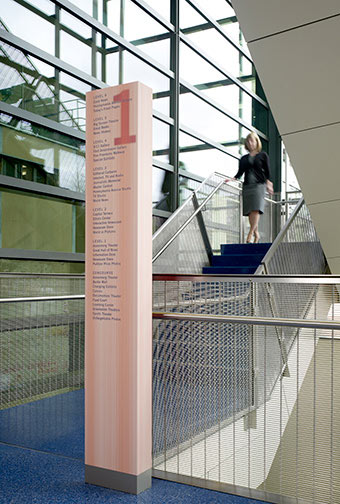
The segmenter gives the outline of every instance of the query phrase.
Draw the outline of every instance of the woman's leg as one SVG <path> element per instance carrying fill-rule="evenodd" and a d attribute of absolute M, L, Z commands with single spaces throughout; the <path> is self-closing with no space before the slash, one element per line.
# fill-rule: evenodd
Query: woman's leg
<path fill-rule="evenodd" d="M 248 217 L 249 218 L 250 228 L 247 238 L 246 243 L 250 243 L 251 240 L 253 235 L 255 234 L 255 241 L 253 242 L 257 243 L 259 241 L 258 226 L 260 215 L 259 211 L 251 211 Z"/>

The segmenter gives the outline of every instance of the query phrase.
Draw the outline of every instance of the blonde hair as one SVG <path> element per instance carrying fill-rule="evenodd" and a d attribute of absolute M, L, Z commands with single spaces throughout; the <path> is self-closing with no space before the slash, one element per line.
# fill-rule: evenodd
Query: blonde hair
<path fill-rule="evenodd" d="M 245 145 L 245 147 L 248 152 L 250 151 L 248 143 L 249 139 L 252 138 L 256 141 L 257 146 L 256 148 L 257 152 L 260 152 L 262 149 L 262 144 L 260 139 L 258 135 L 254 132 L 250 132 L 247 136 L 244 143 Z"/>

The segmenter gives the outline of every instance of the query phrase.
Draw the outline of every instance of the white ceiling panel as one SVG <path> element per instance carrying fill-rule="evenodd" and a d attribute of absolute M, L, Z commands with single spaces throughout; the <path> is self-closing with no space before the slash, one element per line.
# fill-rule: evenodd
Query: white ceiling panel
<path fill-rule="evenodd" d="M 340 103 L 339 94 L 340 72 L 339 56 L 340 38 L 340 16 L 339 16 L 278 35 L 249 44 L 256 68 L 258 72 L 279 130 L 283 134 L 340 121 Z"/>
<path fill-rule="evenodd" d="M 232 2 L 245 37 L 248 42 L 258 38 L 313 22 L 327 17 L 336 15 L 340 13 L 340 4 L 339 0 L 240 0 L 233 0 Z"/>
<path fill-rule="evenodd" d="M 340 200 L 331 202 L 323 203 L 308 206 L 314 224 L 325 254 L 327 258 L 340 257 L 340 231 L 339 233 L 340 226 L 339 222 L 340 210 Z"/>
<path fill-rule="evenodd" d="M 309 130 L 293 134 L 283 136 L 282 139 L 289 154 L 291 162 L 307 203 L 316 203 L 340 199 L 340 157 L 339 153 L 340 131 L 340 124 Z"/>

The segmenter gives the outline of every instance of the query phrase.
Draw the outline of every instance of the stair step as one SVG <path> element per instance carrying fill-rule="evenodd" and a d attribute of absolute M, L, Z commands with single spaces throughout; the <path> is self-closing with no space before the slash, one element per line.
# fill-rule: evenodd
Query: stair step
<path fill-rule="evenodd" d="M 257 244 L 225 244 L 221 245 L 221 254 L 225 255 L 232 254 L 230 255 L 247 254 L 258 254 L 260 253 L 265 254 L 271 246 L 271 243 L 259 243 Z"/>
<path fill-rule="evenodd" d="M 251 254 L 229 254 L 217 256 L 212 256 L 212 266 L 247 266 L 250 264 L 254 265 L 255 264 L 260 264 L 261 260 L 263 259 L 264 255 L 263 253 L 256 253 Z"/>
<path fill-rule="evenodd" d="M 211 266 L 203 267 L 203 274 L 251 274 L 255 273 L 256 270 L 258 266 L 258 264 L 250 264 L 252 265 L 242 266 Z"/>

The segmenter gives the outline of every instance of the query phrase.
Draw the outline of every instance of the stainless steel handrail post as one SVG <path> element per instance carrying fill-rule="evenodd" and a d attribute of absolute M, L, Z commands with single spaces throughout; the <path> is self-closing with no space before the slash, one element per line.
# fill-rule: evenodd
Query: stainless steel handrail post
<path fill-rule="evenodd" d="M 264 257 L 260 265 L 255 272 L 255 275 L 262 273 L 263 268 L 266 268 L 268 272 L 267 266 L 270 259 L 272 258 L 278 247 L 286 235 L 290 227 L 294 221 L 296 217 L 304 203 L 304 198 L 301 198 L 300 200 L 286 224 L 281 230 L 275 239 L 272 245 Z"/>
<path fill-rule="evenodd" d="M 198 224 L 204 245 L 209 259 L 209 264 L 213 263 L 212 262 L 212 259 L 213 253 L 210 241 L 202 213 L 200 210 L 197 214 L 197 218 Z M 199 208 L 199 205 L 196 194 L 194 192 L 193 197 L 193 203 L 195 210 Z"/>

